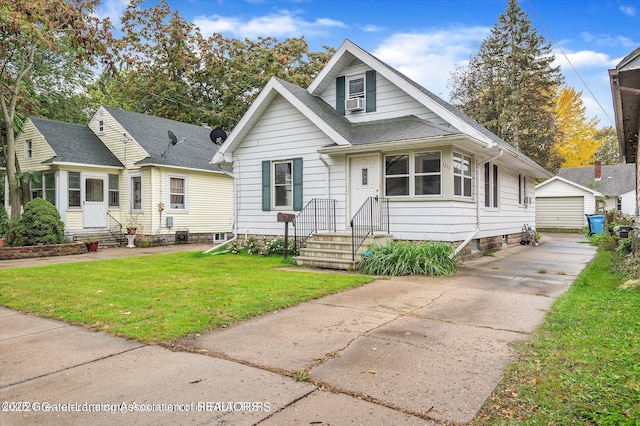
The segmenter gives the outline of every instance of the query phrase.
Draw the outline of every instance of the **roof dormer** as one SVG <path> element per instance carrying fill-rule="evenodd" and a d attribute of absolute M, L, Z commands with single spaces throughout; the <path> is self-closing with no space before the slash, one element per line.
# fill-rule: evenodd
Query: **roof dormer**
<path fill-rule="evenodd" d="M 342 115 L 359 113 L 360 112 L 372 112 L 376 111 L 376 71 L 369 70 L 363 73 L 359 73 L 337 77 L 336 82 L 336 111 Z"/>

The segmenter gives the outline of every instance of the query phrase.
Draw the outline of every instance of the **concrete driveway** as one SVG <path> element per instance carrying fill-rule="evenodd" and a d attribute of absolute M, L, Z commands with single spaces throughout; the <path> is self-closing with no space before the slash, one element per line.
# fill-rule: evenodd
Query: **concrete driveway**
<path fill-rule="evenodd" d="M 166 424 L 283 425 L 404 424 L 408 425 L 465 424 L 471 421 L 500 380 L 505 366 L 515 358 L 509 343 L 526 338 L 539 324 L 557 296 L 561 295 L 596 254 L 580 234 L 547 234 L 539 246 L 522 246 L 466 263 L 458 275 L 440 278 L 416 277 L 379 280 L 359 288 L 306 303 L 182 342 L 190 352 L 175 352 L 156 346 L 149 346 L 0 308 L 0 424 L 110 424 L 116 421 L 132 424 Z M 295 381 L 291 376 L 308 377 L 309 381 Z"/>

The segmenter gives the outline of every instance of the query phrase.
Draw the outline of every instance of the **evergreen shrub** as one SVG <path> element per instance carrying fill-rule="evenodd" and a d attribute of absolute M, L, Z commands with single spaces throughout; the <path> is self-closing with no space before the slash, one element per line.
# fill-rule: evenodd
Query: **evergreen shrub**
<path fill-rule="evenodd" d="M 11 230 L 10 241 L 11 245 L 16 246 L 28 246 L 42 244 L 61 244 L 64 240 L 64 223 L 60 220 L 60 216 L 54 205 L 42 198 L 35 198 L 26 204 L 23 212 L 16 224 Z"/>

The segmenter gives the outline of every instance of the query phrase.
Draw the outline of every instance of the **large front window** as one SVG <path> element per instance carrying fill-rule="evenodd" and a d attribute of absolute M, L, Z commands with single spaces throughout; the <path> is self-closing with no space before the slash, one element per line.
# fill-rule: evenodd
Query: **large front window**
<path fill-rule="evenodd" d="M 439 151 L 395 155 L 389 155 L 385 157 L 385 195 L 390 197 L 397 196 L 408 196 L 412 195 L 419 196 L 441 195 L 442 191 L 441 181 L 442 177 L 441 154 Z"/>
<path fill-rule="evenodd" d="M 292 174 L 292 161 L 286 161 L 284 162 L 277 162 L 273 164 L 274 170 L 274 207 L 292 207 L 292 191 L 293 187 Z"/>

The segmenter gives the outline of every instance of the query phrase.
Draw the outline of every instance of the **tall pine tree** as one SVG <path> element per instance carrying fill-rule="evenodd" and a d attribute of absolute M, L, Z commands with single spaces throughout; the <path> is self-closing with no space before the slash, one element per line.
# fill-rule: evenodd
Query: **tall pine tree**
<path fill-rule="evenodd" d="M 509 0 L 505 13 L 499 16 L 488 37 L 484 39 L 477 54 L 471 57 L 468 67 L 458 68 L 452 73 L 450 81 L 452 103 L 484 126 L 550 171 L 556 171 L 562 163 L 562 158 L 554 148 L 558 132 L 553 110 L 555 95 L 563 80 L 558 67 L 552 67 L 553 57 L 550 44 L 537 32 L 528 16 L 521 8 L 517 0 Z"/>

